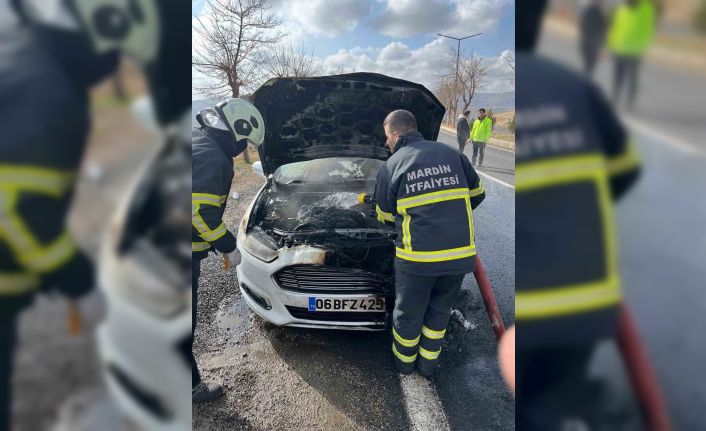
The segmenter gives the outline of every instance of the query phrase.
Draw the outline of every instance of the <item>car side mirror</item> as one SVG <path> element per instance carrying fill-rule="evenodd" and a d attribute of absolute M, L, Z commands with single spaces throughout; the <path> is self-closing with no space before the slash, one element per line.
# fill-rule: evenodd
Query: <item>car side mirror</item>
<path fill-rule="evenodd" d="M 265 178 L 265 176 L 261 161 L 257 161 L 252 164 L 252 168 L 253 172 L 262 177 Z"/>

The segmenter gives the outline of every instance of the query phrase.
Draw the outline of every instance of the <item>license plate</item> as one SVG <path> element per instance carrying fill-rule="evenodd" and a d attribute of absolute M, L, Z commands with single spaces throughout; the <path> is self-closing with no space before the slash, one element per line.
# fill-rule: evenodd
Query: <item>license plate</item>
<path fill-rule="evenodd" d="M 309 297 L 308 306 L 308 311 L 313 312 L 332 312 L 336 311 L 359 312 L 383 312 L 386 310 L 384 297 L 362 298 L 336 298 L 314 297 Z"/>

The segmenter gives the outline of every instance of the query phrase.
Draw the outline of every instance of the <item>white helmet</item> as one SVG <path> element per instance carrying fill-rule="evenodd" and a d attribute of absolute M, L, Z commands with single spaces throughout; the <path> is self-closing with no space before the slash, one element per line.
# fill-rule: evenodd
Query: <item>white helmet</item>
<path fill-rule="evenodd" d="M 217 104 L 214 108 L 221 118 L 226 124 L 228 128 L 235 136 L 236 142 L 245 139 L 257 146 L 263 143 L 265 135 L 265 127 L 263 118 L 259 111 L 254 105 L 247 101 L 239 98 L 231 98 Z"/>

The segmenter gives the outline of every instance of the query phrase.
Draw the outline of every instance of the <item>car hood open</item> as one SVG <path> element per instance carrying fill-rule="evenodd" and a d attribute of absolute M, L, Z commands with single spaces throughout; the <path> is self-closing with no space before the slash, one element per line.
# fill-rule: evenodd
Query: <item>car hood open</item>
<path fill-rule="evenodd" d="M 440 101 L 426 88 L 419 84 L 374 73 L 354 73 L 331 76 L 302 78 L 275 78 L 268 81 L 253 94 L 253 102 L 263 115 L 266 130 L 264 143 L 258 148 L 264 171 L 267 176 L 284 164 L 330 157 L 358 157 L 385 160 L 391 155 L 385 144 L 385 138 L 382 122 L 389 112 L 398 109 L 406 109 L 416 116 L 419 132 L 427 139 L 436 141 L 445 110 Z"/>

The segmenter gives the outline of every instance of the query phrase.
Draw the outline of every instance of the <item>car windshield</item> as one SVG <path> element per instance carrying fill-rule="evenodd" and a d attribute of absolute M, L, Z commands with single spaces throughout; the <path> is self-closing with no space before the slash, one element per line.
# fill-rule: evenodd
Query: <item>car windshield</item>
<path fill-rule="evenodd" d="M 321 182 L 375 181 L 378 170 L 382 167 L 385 162 L 380 160 L 363 158 L 326 158 L 292 163 L 281 166 L 274 172 L 274 178 L 277 183 L 283 184 Z"/>

